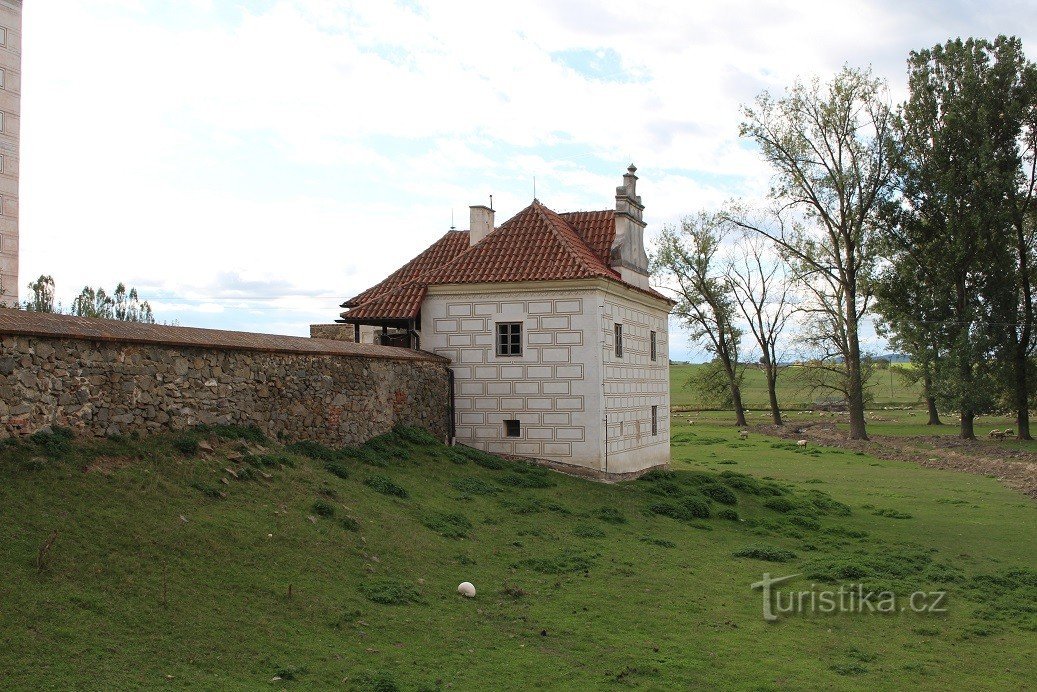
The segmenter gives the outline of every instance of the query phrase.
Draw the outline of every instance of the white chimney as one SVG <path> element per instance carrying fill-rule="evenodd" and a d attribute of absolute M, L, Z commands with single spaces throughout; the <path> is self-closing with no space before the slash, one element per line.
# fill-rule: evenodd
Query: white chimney
<path fill-rule="evenodd" d="M 470 206 L 470 246 L 474 246 L 490 233 L 494 230 L 494 216 L 495 212 L 492 208 L 481 205 Z"/>

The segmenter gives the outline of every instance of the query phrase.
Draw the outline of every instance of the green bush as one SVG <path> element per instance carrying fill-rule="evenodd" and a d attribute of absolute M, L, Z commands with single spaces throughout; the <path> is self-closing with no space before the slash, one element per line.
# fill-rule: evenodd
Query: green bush
<path fill-rule="evenodd" d="M 173 440 L 171 443 L 174 449 L 185 456 L 191 457 L 196 455 L 199 450 L 199 441 L 193 437 L 180 437 Z"/>
<path fill-rule="evenodd" d="M 420 595 L 415 588 L 407 584 L 388 578 L 378 578 L 361 584 L 358 589 L 369 601 L 384 605 L 405 605 L 422 601 Z"/>
<path fill-rule="evenodd" d="M 286 449 L 288 452 L 320 461 L 332 461 L 341 457 L 339 452 L 313 440 L 301 440 L 288 445 Z"/>
<path fill-rule="evenodd" d="M 617 508 L 605 506 L 598 509 L 595 515 L 602 521 L 613 524 L 626 524 L 628 520 Z"/>
<path fill-rule="evenodd" d="M 711 483 L 698 488 L 704 495 L 719 503 L 727 505 L 733 505 L 737 504 L 737 497 L 733 491 L 728 487 L 719 483 Z"/>
<path fill-rule="evenodd" d="M 605 531 L 598 526 L 591 524 L 580 523 L 574 526 L 572 530 L 573 535 L 582 538 L 596 538 L 605 537 L 606 535 Z"/>
<path fill-rule="evenodd" d="M 716 516 L 721 519 L 733 521 L 739 521 L 740 519 L 738 512 L 731 508 L 725 507 L 717 511 Z"/>
<path fill-rule="evenodd" d="M 442 442 L 424 428 L 416 427 L 399 426 L 394 428 L 393 432 L 398 438 L 422 447 L 437 447 L 442 445 Z"/>
<path fill-rule="evenodd" d="M 786 549 L 768 546 L 749 546 L 733 553 L 734 557 L 748 558 L 765 561 L 774 562 L 787 562 L 796 558 L 796 554 L 791 551 Z"/>
<path fill-rule="evenodd" d="M 490 495 L 499 492 L 500 488 L 480 478 L 470 476 L 455 479 L 451 482 L 451 486 L 460 492 L 466 495 Z"/>
<path fill-rule="evenodd" d="M 648 508 L 650 512 L 678 520 L 687 522 L 692 520 L 709 518 L 711 514 L 709 500 L 701 496 L 689 495 L 677 502 L 660 502 L 651 504 Z"/>
<path fill-rule="evenodd" d="M 465 515 L 458 513 L 445 513 L 437 512 L 426 515 L 422 521 L 424 526 L 446 538 L 464 538 L 468 536 L 472 528 L 472 523 Z"/>
<path fill-rule="evenodd" d="M 773 497 L 763 502 L 763 506 L 776 512 L 785 513 L 791 512 L 800 508 L 799 504 L 784 496 L 776 496 L 778 497 Z"/>
<path fill-rule="evenodd" d="M 364 479 L 363 483 L 377 492 L 386 495 L 402 498 L 408 498 L 409 494 L 407 490 L 393 482 L 389 477 L 382 475 L 373 475 Z"/>
<path fill-rule="evenodd" d="M 360 522 L 356 519 L 348 516 L 340 519 L 339 524 L 345 529 L 349 531 L 358 531 L 360 527 Z"/>
<path fill-rule="evenodd" d="M 332 474 L 342 479 L 347 479 L 350 474 L 349 468 L 343 463 L 339 461 L 330 461 L 325 464 L 325 469 Z"/>
<path fill-rule="evenodd" d="M 335 513 L 335 507 L 331 504 L 323 500 L 316 500 L 312 506 L 312 511 L 317 515 L 323 517 L 333 517 Z"/>
<path fill-rule="evenodd" d="M 538 489 L 554 487 L 555 483 L 549 476 L 547 472 L 539 472 L 513 473 L 504 474 L 497 479 L 502 484 L 514 487 Z"/>

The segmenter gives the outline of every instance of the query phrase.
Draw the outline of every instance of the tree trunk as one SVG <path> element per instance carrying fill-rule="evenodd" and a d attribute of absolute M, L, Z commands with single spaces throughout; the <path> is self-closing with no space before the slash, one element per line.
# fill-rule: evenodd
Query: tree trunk
<path fill-rule="evenodd" d="M 769 400 L 773 423 L 778 426 L 783 425 L 783 422 L 778 402 L 776 391 L 776 378 L 777 380 L 776 366 L 772 362 L 767 365 L 767 381 Z"/>
<path fill-rule="evenodd" d="M 861 360 L 856 311 L 855 285 L 851 284 L 847 287 L 846 296 L 846 314 L 847 352 L 845 360 L 848 382 L 847 393 L 850 430 L 850 439 L 861 440 L 868 440 L 864 412 L 863 383 L 861 369 Z"/>
<path fill-rule="evenodd" d="M 971 410 L 965 411 L 961 411 L 961 428 L 960 437 L 963 439 L 975 439 L 974 424 L 975 413 Z"/>
<path fill-rule="evenodd" d="M 732 379 L 731 386 L 733 403 L 736 415 L 736 426 L 741 427 L 747 426 L 744 409 L 742 403 L 740 389 L 733 377 Z"/>
<path fill-rule="evenodd" d="M 923 377 L 923 381 L 924 395 L 928 412 L 928 420 L 927 425 L 942 425 L 938 412 L 934 395 L 933 394 L 933 379 L 927 364 Z"/>
<path fill-rule="evenodd" d="M 1018 344 L 1015 349 L 1014 358 L 1015 381 L 1014 386 L 1014 395 L 1017 414 L 1016 432 L 1019 440 L 1032 440 L 1029 423 L 1029 405 L 1028 398 L 1029 390 L 1027 378 L 1027 360 L 1025 348 L 1022 344 Z"/>
<path fill-rule="evenodd" d="M 938 426 L 943 425 L 939 417 L 938 410 L 936 404 L 935 398 L 929 395 L 926 399 L 928 414 L 928 418 L 927 425 L 934 426 Z"/>
<path fill-rule="evenodd" d="M 1018 440 L 1032 440 L 1029 424 L 1029 406 L 1028 397 L 1029 393 L 1028 370 L 1028 350 L 1034 318 L 1031 279 L 1029 264 L 1029 248 L 1025 237 L 1023 220 L 1020 216 L 1015 221 L 1016 239 L 1016 249 L 1019 260 L 1019 278 L 1022 294 L 1021 299 L 1023 307 L 1021 334 L 1013 330 L 1015 380 L 1015 401 L 1017 412 L 1017 430 Z"/>

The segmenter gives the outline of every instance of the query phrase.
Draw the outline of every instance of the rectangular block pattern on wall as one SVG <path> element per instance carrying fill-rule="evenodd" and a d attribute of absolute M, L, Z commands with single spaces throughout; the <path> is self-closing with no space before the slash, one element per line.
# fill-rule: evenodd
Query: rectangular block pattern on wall
<path fill-rule="evenodd" d="M 433 352 L 451 360 L 456 382 L 457 439 L 463 443 L 492 452 L 564 460 L 574 457 L 574 446 L 589 441 L 585 419 L 588 386 L 585 348 L 593 355 L 598 344 L 587 344 L 585 331 L 577 324 L 590 303 L 588 292 L 584 295 L 567 294 L 563 297 L 545 295 L 444 297 L 445 305 L 431 321 L 432 334 L 422 333 L 423 342 L 432 345 Z M 523 348 L 520 356 L 498 356 L 495 342 L 498 323 L 521 323 Z M 504 420 L 520 420 L 520 437 L 507 437 Z"/>
<path fill-rule="evenodd" d="M 605 345 L 603 349 L 606 432 L 606 447 L 609 454 L 627 452 L 656 445 L 669 444 L 669 395 L 668 333 L 666 315 L 662 313 L 652 314 L 635 302 L 606 298 L 602 315 L 601 332 Z M 622 324 L 622 356 L 618 356 L 615 341 L 617 331 L 615 324 Z M 651 334 L 656 333 L 656 361 L 651 361 Z M 657 406 L 656 435 L 652 435 L 652 406 Z"/>

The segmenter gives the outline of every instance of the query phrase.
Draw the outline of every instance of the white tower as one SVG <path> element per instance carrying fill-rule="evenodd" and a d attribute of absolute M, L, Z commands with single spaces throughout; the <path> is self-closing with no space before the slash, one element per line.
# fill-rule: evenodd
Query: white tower
<path fill-rule="evenodd" d="M 0 303 L 11 305 L 18 304 L 19 276 L 19 204 L 19 154 L 22 30 L 22 0 L 0 0 Z"/>

